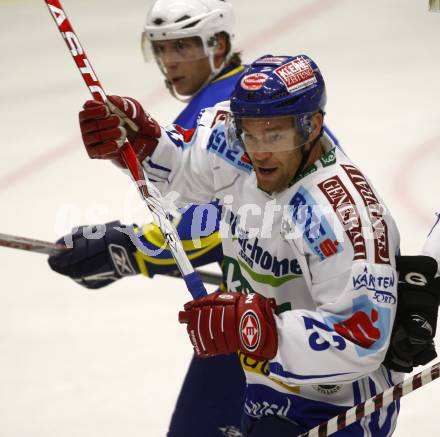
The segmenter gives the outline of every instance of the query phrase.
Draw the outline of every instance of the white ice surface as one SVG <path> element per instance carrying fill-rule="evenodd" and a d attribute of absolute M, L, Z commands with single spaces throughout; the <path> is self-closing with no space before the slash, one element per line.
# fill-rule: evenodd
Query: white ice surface
<path fill-rule="evenodd" d="M 123 280 L 99 292 L 86 292 L 74 283 L 49 271 L 44 256 L 0 248 L 0 437 L 76 437 L 163 436 L 192 351 L 182 326 L 177 323 L 177 310 L 190 298 L 180 280 L 164 278 L 150 280 L 140 277 Z M 401 230 L 403 252 L 417 253 L 434 219 L 433 212 L 440 209 L 439 196 L 440 131 L 439 118 L 440 84 L 440 14 L 427 13 L 427 0 L 275 0 L 234 0 L 237 22 L 237 47 L 243 50 L 245 62 L 265 53 L 280 54 L 306 53 L 316 60 L 326 77 L 328 88 L 328 122 L 350 155 L 372 179 L 396 217 Z M 144 211 L 129 180 L 107 163 L 88 160 L 82 147 L 77 122 L 77 111 L 89 95 L 42 0 L 0 0 L 0 150 L 0 232 L 54 240 L 74 225 L 114 220 L 142 223 Z M 107 92 L 138 97 L 157 120 L 169 123 L 183 106 L 167 95 L 157 66 L 144 64 L 139 45 L 147 4 L 146 0 L 64 0 L 63 4 Z M 438 436 L 438 413 L 440 409 L 440 382 L 436 381 L 403 399 L 397 437 Z"/>

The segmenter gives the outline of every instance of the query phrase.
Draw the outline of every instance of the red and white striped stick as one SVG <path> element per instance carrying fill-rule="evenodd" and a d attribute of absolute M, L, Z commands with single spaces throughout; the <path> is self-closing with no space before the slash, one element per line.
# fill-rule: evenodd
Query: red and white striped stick
<path fill-rule="evenodd" d="M 345 412 L 314 428 L 307 432 L 300 435 L 299 437 L 326 437 L 334 433 L 343 429 L 364 417 L 368 416 L 376 411 L 385 407 L 404 396 L 440 377 L 440 361 L 432 366 L 413 376 L 399 383 L 379 394 L 351 408 Z"/>
<path fill-rule="evenodd" d="M 139 193 L 152 214 L 156 223 L 161 231 L 170 251 L 174 258 L 187 287 L 194 299 L 207 295 L 206 290 L 200 278 L 193 268 L 184 250 L 179 237 L 164 208 L 161 195 L 157 188 L 149 181 L 130 143 L 126 139 L 124 144 L 119 151 L 138 189 Z M 102 102 L 106 102 L 106 95 L 88 58 L 59 0 L 44 0 L 81 74 L 84 81 L 95 99 Z"/>

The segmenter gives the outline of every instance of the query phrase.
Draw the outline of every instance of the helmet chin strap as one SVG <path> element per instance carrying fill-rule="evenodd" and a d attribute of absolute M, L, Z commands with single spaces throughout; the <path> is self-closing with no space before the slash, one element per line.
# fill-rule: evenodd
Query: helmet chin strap
<path fill-rule="evenodd" d="M 183 96 L 178 93 L 168 79 L 165 79 L 165 84 L 171 95 L 178 100 L 184 103 L 188 103 L 195 95 L 209 83 L 214 79 L 225 66 L 229 60 L 231 56 L 231 49 L 221 63 L 219 67 L 215 67 L 214 58 L 214 50 L 209 50 L 208 55 L 208 59 L 211 71 L 211 72 L 207 78 L 199 87 L 193 94 L 187 96 Z M 164 76 L 166 72 L 160 67 Z"/>
<path fill-rule="evenodd" d="M 215 74 L 211 73 L 208 77 L 199 87 L 193 94 L 187 96 L 183 96 L 178 93 L 168 79 L 165 79 L 165 84 L 171 95 L 178 100 L 184 103 L 188 102 L 201 90 L 215 77 Z"/>
<path fill-rule="evenodd" d="M 178 100 L 184 103 L 186 103 L 188 102 L 193 98 L 194 94 L 187 96 L 182 96 L 175 91 L 174 87 L 168 79 L 164 79 L 166 80 L 164 81 L 167 88 L 171 95 Z"/>

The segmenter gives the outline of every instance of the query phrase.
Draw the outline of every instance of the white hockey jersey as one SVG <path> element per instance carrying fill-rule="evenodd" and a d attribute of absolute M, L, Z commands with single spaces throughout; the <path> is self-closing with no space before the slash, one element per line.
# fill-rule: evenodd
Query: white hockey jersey
<path fill-rule="evenodd" d="M 438 265 L 437 276 L 440 276 L 440 211 L 437 214 L 437 219 L 428 236 L 422 249 L 422 254 L 427 255 L 432 257 L 436 260 Z"/>
<path fill-rule="evenodd" d="M 246 153 L 228 148 L 225 137 L 224 119 L 229 109 L 228 101 L 202 112 L 196 132 L 182 132 L 172 126 L 162 130 L 162 136 L 154 154 L 143 162 L 145 170 L 163 194 L 178 192 L 180 202 L 203 204 L 217 198 L 223 210 L 220 228 L 229 290 L 247 293 L 256 292 L 277 301 L 277 326 L 279 342 L 277 355 L 269 362 L 258 362 L 242 355 L 241 360 L 247 379 L 246 413 L 254 418 L 270 414 L 283 415 L 305 426 L 313 426 L 399 382 L 402 375 L 388 371 L 381 365 L 388 346 L 397 304 L 397 275 L 395 269 L 395 254 L 399 244 L 399 234 L 391 215 L 369 181 L 325 133 L 322 139 L 327 152 L 283 192 L 269 194 L 257 188 L 256 177 Z M 398 406 L 393 405 L 351 426 L 359 431 L 355 435 L 389 436 L 394 429 Z"/>

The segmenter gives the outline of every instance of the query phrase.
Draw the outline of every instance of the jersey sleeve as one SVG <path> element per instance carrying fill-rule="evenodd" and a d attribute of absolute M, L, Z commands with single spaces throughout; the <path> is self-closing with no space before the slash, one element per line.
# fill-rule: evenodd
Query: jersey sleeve
<path fill-rule="evenodd" d="M 438 212 L 436 221 L 429 234 L 426 240 L 422 249 L 422 254 L 430 256 L 436 260 L 438 265 L 437 276 L 440 276 L 440 212 Z"/>
<path fill-rule="evenodd" d="M 152 156 L 146 158 L 142 164 L 149 178 L 163 194 L 173 199 L 177 206 L 184 206 L 190 204 L 207 204 L 215 197 L 215 175 L 213 170 L 215 158 L 213 154 L 208 152 L 208 146 L 210 138 L 213 132 L 212 127 L 219 112 L 226 113 L 217 107 L 209 108 L 201 112 L 196 128 L 188 130 L 184 129 L 175 124 L 162 129 L 161 138 Z"/>
<path fill-rule="evenodd" d="M 396 310 L 397 298 L 397 274 L 395 268 L 395 255 L 399 242 L 399 234 L 392 218 L 364 176 L 354 166 L 346 166 L 346 174 L 331 174 L 313 187 L 300 187 L 291 200 L 288 212 L 292 235 L 288 241 L 297 255 L 312 298 L 316 306 L 316 310 L 295 309 L 283 312 L 277 318 L 279 341 L 278 353 L 269 366 L 271 376 L 289 385 L 343 383 L 353 381 L 376 370 L 382 362 L 388 347 Z"/>
<path fill-rule="evenodd" d="M 205 206 L 202 215 L 203 222 L 198 226 L 198 216 L 199 210 L 193 206 L 185 210 L 180 217 L 175 218 L 173 221 L 182 243 L 184 249 L 189 259 L 195 268 L 214 262 L 222 263 L 223 255 L 218 228 L 218 209 L 216 204 L 210 204 Z M 140 272 L 147 276 L 152 277 L 156 274 L 164 274 L 179 275 L 178 269 L 175 261 L 171 253 L 167 248 L 161 232 L 157 225 L 153 224 L 144 225 L 138 232 L 144 250 L 136 249 L 135 256 Z"/>

